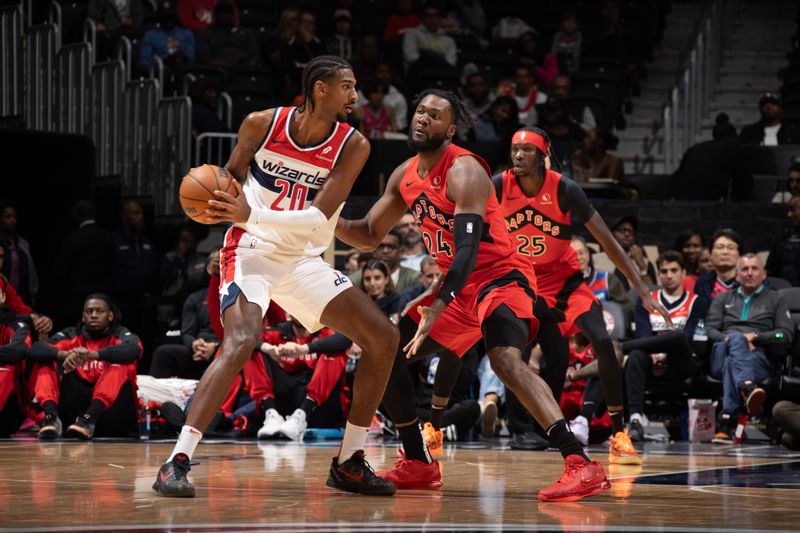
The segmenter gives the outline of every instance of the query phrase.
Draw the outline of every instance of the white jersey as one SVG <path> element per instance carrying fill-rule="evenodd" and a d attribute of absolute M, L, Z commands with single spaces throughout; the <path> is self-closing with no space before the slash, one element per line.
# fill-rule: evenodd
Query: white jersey
<path fill-rule="evenodd" d="M 347 123 L 335 123 L 326 139 L 316 145 L 303 147 L 299 145 L 292 139 L 289 126 L 297 107 L 278 107 L 275 111 L 268 131 L 250 166 L 243 188 L 249 205 L 253 208 L 269 209 L 278 211 L 306 209 L 310 207 L 316 195 L 340 157 L 345 145 L 355 130 Z M 273 254 L 292 256 L 318 256 L 328 248 L 333 238 L 337 220 L 343 204 L 328 221 L 314 232 L 295 231 L 271 228 L 267 225 L 237 224 L 247 232 L 239 236 L 246 246 Z"/>

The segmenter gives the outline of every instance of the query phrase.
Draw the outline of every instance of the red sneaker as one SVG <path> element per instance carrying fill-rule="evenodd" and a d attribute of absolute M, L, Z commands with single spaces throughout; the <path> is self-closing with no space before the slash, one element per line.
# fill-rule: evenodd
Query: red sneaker
<path fill-rule="evenodd" d="M 441 473 L 439 462 L 435 460 L 429 464 L 423 463 L 422 461 L 411 459 L 406 459 L 405 454 L 401 449 L 400 460 L 390 467 L 376 472 L 376 475 L 394 484 L 397 489 L 438 489 L 442 486 Z"/>
<path fill-rule="evenodd" d="M 574 454 L 566 457 L 564 473 L 560 479 L 553 484 L 541 490 L 537 496 L 541 501 L 575 501 L 607 491 L 612 487 L 598 461 L 586 461 L 583 457 Z"/>

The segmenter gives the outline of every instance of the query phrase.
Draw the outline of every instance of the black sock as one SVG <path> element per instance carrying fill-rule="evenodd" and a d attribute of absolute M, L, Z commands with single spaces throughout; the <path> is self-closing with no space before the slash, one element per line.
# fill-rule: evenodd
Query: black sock
<path fill-rule="evenodd" d="M 574 435 L 569 429 L 564 419 L 562 419 L 553 424 L 547 431 L 547 434 L 551 444 L 559 448 L 565 460 L 570 455 L 578 455 L 589 461 L 589 457 L 585 454 L 582 446 L 577 440 Z"/>
<path fill-rule="evenodd" d="M 305 413 L 307 418 L 317 407 L 316 401 L 309 397 L 306 397 L 300 407 Z"/>
<path fill-rule="evenodd" d="M 415 459 L 427 464 L 432 462 L 428 452 L 420 430 L 417 421 L 404 427 L 398 427 L 398 429 L 405 453 L 407 459 Z"/>
<path fill-rule="evenodd" d="M 431 407 L 430 422 L 436 431 L 437 430 L 441 429 L 441 420 L 447 406 L 440 406 L 432 405 Z"/>
<path fill-rule="evenodd" d="M 106 408 L 105 404 L 101 401 L 97 399 L 92 400 L 88 409 L 86 410 L 85 414 L 89 419 L 93 423 Z"/>
<path fill-rule="evenodd" d="M 261 403 L 261 407 L 264 413 L 271 409 L 276 409 L 276 404 L 274 398 L 266 397 L 264 398 L 263 398 Z"/>
<path fill-rule="evenodd" d="M 624 416 L 624 411 L 613 412 L 609 410 L 609 414 L 612 422 L 612 426 L 613 434 L 624 431 L 625 427 Z"/>
<path fill-rule="evenodd" d="M 58 416 L 58 407 L 56 403 L 52 399 L 44 402 L 42 406 L 43 411 L 47 416 L 56 417 Z"/>
<path fill-rule="evenodd" d="M 581 411 L 581 415 L 590 423 L 594 415 L 596 407 L 596 403 L 589 401 L 584 401 Z"/>

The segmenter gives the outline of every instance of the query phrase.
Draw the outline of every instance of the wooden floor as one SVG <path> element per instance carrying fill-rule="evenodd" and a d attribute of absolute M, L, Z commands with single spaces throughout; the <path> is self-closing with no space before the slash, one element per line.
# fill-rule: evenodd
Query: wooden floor
<path fill-rule="evenodd" d="M 172 443 L 59 442 L 46 444 L 9 440 L 0 442 L 0 531 L 309 531 L 372 531 L 625 530 L 693 531 L 706 528 L 718 531 L 800 530 L 797 510 L 800 505 L 800 456 L 770 446 L 734 447 L 647 445 L 644 466 L 610 470 L 612 491 L 577 503 L 538 503 L 535 493 L 561 475 L 563 461 L 557 452 L 517 452 L 500 444 L 490 448 L 481 443 L 448 448 L 442 461 L 445 485 L 441 491 L 404 491 L 393 497 L 369 497 L 347 494 L 326 488 L 324 484 L 335 446 L 311 444 L 205 443 L 199 447 L 190 477 L 199 491 L 196 499 L 159 499 L 150 488 L 159 466 L 171 449 Z M 397 451 L 392 447 L 369 447 L 368 458 L 376 469 L 390 463 Z M 608 465 L 602 448 L 594 448 L 592 455 Z"/>

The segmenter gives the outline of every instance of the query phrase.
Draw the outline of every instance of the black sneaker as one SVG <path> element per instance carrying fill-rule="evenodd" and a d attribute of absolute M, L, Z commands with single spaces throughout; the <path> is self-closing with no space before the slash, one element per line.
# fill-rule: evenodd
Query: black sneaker
<path fill-rule="evenodd" d="M 62 434 L 62 423 L 60 419 L 57 415 L 46 415 L 38 433 L 38 440 L 54 440 L 60 438 Z"/>
<path fill-rule="evenodd" d="M 167 497 L 195 497 L 195 488 L 187 478 L 187 474 L 191 469 L 191 464 L 187 454 L 180 453 L 175 455 L 171 461 L 162 465 L 159 471 L 155 482 L 152 487 L 160 496 Z"/>
<path fill-rule="evenodd" d="M 543 438 L 536 431 L 529 431 L 531 432 L 518 433 L 514 434 L 509 444 L 511 449 L 518 450 L 527 450 L 529 451 L 544 450 L 548 448 L 550 444 L 548 440 Z"/>
<path fill-rule="evenodd" d="M 181 409 L 179 405 L 168 401 L 161 404 L 160 411 L 166 422 L 180 431 L 185 422 L 186 418 L 183 409 Z"/>
<path fill-rule="evenodd" d="M 326 486 L 346 491 L 370 495 L 392 495 L 397 491 L 394 484 L 377 476 L 365 459 L 364 450 L 358 450 L 349 459 L 342 463 L 338 464 L 338 457 L 333 457 Z"/>
<path fill-rule="evenodd" d="M 67 428 L 66 435 L 72 437 L 76 437 L 85 440 L 90 440 L 93 436 L 95 429 L 95 423 L 89 414 L 84 414 L 76 418 L 75 422 Z"/>

